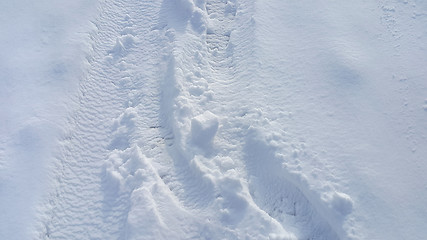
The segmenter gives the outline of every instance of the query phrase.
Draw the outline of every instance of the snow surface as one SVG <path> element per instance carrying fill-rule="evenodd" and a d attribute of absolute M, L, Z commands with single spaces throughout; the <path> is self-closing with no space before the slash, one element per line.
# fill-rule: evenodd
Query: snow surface
<path fill-rule="evenodd" d="M 426 239 L 427 232 L 427 67 L 427 2 L 419 0 L 337 1 L 309 1 L 179 0 L 149 1 L 124 0 L 28 1 L 0 1 L 0 239 Z"/>

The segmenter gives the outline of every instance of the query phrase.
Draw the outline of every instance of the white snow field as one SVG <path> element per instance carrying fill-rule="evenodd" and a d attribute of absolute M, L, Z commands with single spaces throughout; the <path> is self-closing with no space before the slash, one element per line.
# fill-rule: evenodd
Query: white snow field
<path fill-rule="evenodd" d="M 298 239 L 427 239 L 427 1 L 419 0 L 334 1 L 246 0 L 67 0 L 12 1 L 2 0 L 0 7 L 0 239 Z"/>

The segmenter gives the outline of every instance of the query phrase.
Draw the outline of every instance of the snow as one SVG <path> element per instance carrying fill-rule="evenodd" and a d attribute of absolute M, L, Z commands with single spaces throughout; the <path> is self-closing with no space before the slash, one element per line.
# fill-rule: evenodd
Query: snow
<path fill-rule="evenodd" d="M 417 0 L 350 1 L 338 4 L 331 0 L 319 2 L 220 0 L 110 1 L 80 0 L 71 2 L 45 0 L 36 2 L 22 1 L 5 1 L 0 4 L 0 155 L 0 239 L 408 239 L 424 239 L 427 234 L 427 178 L 425 174 L 427 167 L 427 67 L 427 4 Z"/>
<path fill-rule="evenodd" d="M 191 121 L 191 134 L 193 142 L 196 145 L 203 148 L 207 148 L 211 145 L 218 130 L 219 123 L 217 117 L 211 112 L 208 111 L 204 113 L 195 117 Z"/>

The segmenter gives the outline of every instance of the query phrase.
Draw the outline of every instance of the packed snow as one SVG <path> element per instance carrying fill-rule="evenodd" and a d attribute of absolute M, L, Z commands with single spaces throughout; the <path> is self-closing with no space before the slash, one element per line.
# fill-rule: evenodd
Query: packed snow
<path fill-rule="evenodd" d="M 421 0 L 333 1 L 178 0 L 150 1 L 125 0 L 27 1 L 0 1 L 0 239 L 384 239 L 427 239 L 427 78 L 427 2 Z"/>

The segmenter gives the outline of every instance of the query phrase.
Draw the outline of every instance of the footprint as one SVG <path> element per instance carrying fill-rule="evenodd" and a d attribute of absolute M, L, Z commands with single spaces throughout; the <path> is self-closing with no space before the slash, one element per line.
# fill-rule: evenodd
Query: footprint
<path fill-rule="evenodd" d="M 246 163 L 250 193 L 256 204 L 270 216 L 278 221 L 286 229 L 293 226 L 299 239 L 340 239 L 326 220 L 319 215 L 314 207 L 300 189 L 286 177 L 287 174 L 282 166 L 283 159 L 276 156 L 276 147 L 270 145 L 263 135 L 252 128 L 248 134 L 244 148 L 244 160 Z M 337 199 L 336 206 L 344 211 L 348 210 L 346 204 Z"/>
<path fill-rule="evenodd" d="M 135 130 L 135 120 L 137 117 L 137 112 L 135 108 L 130 107 L 125 110 L 126 111 L 113 121 L 112 132 L 112 139 L 108 147 L 109 150 L 116 150 L 114 149 L 122 150 L 126 149 L 130 147 L 130 142 L 132 134 Z"/>
<path fill-rule="evenodd" d="M 235 2 L 236 1 L 227 1 L 225 8 L 225 15 L 228 16 L 235 18 L 233 17 L 235 17 L 237 12 L 237 8 Z"/>
<path fill-rule="evenodd" d="M 206 17 L 203 11 L 199 9 L 197 9 L 193 12 L 190 22 L 193 30 L 200 34 L 206 31 L 207 27 L 206 26 Z"/>
<path fill-rule="evenodd" d="M 206 44 L 208 51 L 212 56 L 212 60 L 211 64 L 215 66 L 219 66 L 223 64 L 225 60 L 229 60 L 231 47 L 229 43 L 232 29 L 232 24 L 234 20 L 237 10 L 237 8 L 234 1 L 214 1 L 207 3 L 206 10 L 208 17 L 206 35 Z"/>

